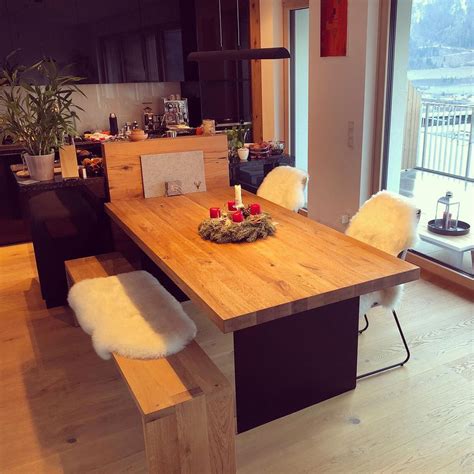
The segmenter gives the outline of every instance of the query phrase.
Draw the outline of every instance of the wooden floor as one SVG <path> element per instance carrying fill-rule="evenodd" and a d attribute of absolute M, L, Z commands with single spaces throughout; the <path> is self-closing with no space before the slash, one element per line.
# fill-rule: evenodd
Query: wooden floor
<path fill-rule="evenodd" d="M 467 293 L 436 281 L 423 280 L 407 286 L 399 315 L 413 353 L 412 359 L 406 367 L 359 382 L 356 390 L 243 434 L 237 437 L 238 473 L 326 473 L 378 472 L 443 473 L 473 472 L 473 445 L 474 423 L 472 404 L 474 373 L 473 342 L 474 305 Z M 46 310 L 41 299 L 31 243 L 0 248 L 0 473 L 100 472 L 104 473 L 145 472 L 142 432 L 139 415 L 113 363 L 100 360 L 92 350 L 89 338 L 82 331 L 69 325 L 71 314 L 67 308 Z M 372 317 L 370 329 L 360 337 L 360 371 L 397 359 L 401 346 L 389 315 L 377 310 Z M 227 375 L 232 378 L 232 336 L 221 334 L 201 315 L 189 305 L 200 329 L 198 341 Z"/>

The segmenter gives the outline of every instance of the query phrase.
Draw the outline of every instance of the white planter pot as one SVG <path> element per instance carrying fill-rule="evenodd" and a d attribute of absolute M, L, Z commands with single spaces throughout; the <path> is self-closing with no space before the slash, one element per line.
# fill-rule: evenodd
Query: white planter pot
<path fill-rule="evenodd" d="M 243 148 L 239 148 L 237 152 L 238 152 L 238 155 L 241 161 L 247 161 L 248 159 L 249 153 L 249 149 L 244 147 Z"/>
<path fill-rule="evenodd" d="M 25 154 L 25 159 L 31 179 L 39 181 L 43 181 L 52 180 L 54 177 L 54 153 L 46 155 L 33 155 Z"/>

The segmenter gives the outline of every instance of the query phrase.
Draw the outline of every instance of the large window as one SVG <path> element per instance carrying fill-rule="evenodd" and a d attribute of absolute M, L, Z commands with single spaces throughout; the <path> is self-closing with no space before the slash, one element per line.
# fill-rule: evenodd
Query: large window
<path fill-rule="evenodd" d="M 427 228 L 428 221 L 434 219 L 437 199 L 449 192 L 453 193 L 453 201 L 460 201 L 460 219 L 474 225 L 474 170 L 472 121 L 474 101 L 474 35 L 473 31 L 474 3 L 469 0 L 399 0 L 395 4 L 396 21 L 394 25 L 392 92 L 389 135 L 389 145 L 385 180 L 387 188 L 414 199 L 422 213 L 419 229 L 420 241 L 415 250 L 424 255 L 469 274 L 473 274 L 474 256 L 474 231 L 465 236 L 443 236 L 432 233 Z"/>

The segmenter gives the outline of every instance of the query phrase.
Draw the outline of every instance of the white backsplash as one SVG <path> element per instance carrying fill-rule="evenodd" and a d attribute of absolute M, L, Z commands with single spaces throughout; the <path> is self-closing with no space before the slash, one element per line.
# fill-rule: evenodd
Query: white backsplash
<path fill-rule="evenodd" d="M 86 130 L 109 130 L 109 114 L 114 112 L 117 117 L 120 129 L 126 121 L 131 122 L 135 120 L 142 126 L 142 112 L 144 107 L 143 102 L 152 102 L 151 106 L 154 113 L 163 113 L 162 98 L 174 94 L 181 94 L 180 82 L 150 82 L 145 83 L 103 84 L 88 84 L 79 86 L 86 96 L 86 98 L 76 93 L 73 102 L 85 110 L 77 112 L 81 120 L 77 123 L 78 132 L 82 133 Z"/>

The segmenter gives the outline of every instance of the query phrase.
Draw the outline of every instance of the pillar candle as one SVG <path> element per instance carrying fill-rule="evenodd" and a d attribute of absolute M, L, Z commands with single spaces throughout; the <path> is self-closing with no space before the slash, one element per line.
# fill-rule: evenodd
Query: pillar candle
<path fill-rule="evenodd" d="M 232 201 L 228 201 L 227 206 L 229 211 L 235 211 L 236 209 L 235 204 L 236 206 L 236 203 L 233 199 Z"/>
<path fill-rule="evenodd" d="M 236 207 L 238 207 L 242 205 L 242 204 L 241 185 L 240 184 L 234 186 L 235 196 L 235 203 Z"/>
<path fill-rule="evenodd" d="M 242 222 L 244 218 L 243 215 L 244 214 L 240 211 L 237 211 L 232 214 L 232 218 L 233 222 Z"/>
<path fill-rule="evenodd" d="M 210 211 L 210 218 L 217 218 L 221 217 L 221 213 L 220 208 L 211 207 L 209 211 Z"/>
<path fill-rule="evenodd" d="M 250 205 L 250 214 L 253 215 L 257 215 L 261 213 L 261 209 L 260 204 L 256 203 Z"/>

